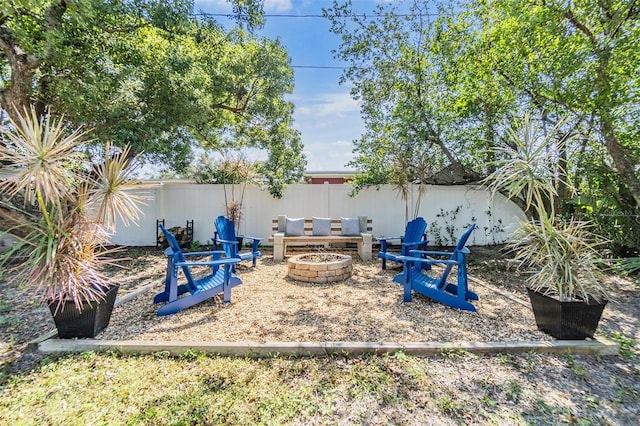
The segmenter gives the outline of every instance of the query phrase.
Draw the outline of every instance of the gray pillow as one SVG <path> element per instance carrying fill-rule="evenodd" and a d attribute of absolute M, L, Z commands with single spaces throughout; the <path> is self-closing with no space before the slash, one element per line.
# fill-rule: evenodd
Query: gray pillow
<path fill-rule="evenodd" d="M 331 234 L 331 219 L 329 218 L 312 217 L 313 226 L 312 235 L 317 236 L 327 236 Z"/>
<path fill-rule="evenodd" d="M 278 231 L 276 232 L 286 232 L 286 220 L 287 216 L 285 215 L 279 215 L 277 219 L 278 219 Z"/>
<path fill-rule="evenodd" d="M 289 236 L 304 236 L 304 218 L 286 218 L 286 227 L 285 234 Z"/>
<path fill-rule="evenodd" d="M 359 222 L 360 233 L 368 233 L 368 225 L 367 216 L 358 216 Z"/>
<path fill-rule="evenodd" d="M 360 234 L 359 218 L 347 218 L 341 217 L 341 223 L 342 235 L 348 236 L 349 235 L 358 235 Z"/>

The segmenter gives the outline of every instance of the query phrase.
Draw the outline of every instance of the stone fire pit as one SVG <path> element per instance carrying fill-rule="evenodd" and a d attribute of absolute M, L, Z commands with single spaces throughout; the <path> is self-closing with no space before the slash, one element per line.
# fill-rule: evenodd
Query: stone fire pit
<path fill-rule="evenodd" d="M 295 280 L 316 283 L 324 283 L 341 281 L 350 277 L 352 272 L 352 258 L 348 255 L 333 253 L 307 253 L 288 258 L 288 277 Z"/>

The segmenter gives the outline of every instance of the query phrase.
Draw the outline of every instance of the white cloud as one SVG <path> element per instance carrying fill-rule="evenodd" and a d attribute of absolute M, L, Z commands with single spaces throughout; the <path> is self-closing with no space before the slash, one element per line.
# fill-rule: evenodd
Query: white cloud
<path fill-rule="evenodd" d="M 306 101 L 300 99 L 296 103 L 297 105 L 296 112 L 302 116 L 326 117 L 333 116 L 341 117 L 348 114 L 360 112 L 360 107 L 357 101 L 352 98 L 349 93 L 329 93 L 327 94 L 322 94 Z"/>
<path fill-rule="evenodd" d="M 304 97 L 299 95 L 290 100 L 296 104 L 294 116 L 294 125 L 301 133 L 304 146 L 304 152 L 308 160 L 307 169 L 316 171 L 325 170 L 344 170 L 348 162 L 353 159 L 353 140 L 359 138 L 364 130 L 363 122 L 360 116 L 360 107 L 358 102 L 352 99 L 348 92 L 330 92 Z"/>
<path fill-rule="evenodd" d="M 332 142 L 325 141 L 321 142 L 311 142 L 305 144 L 304 152 L 307 158 L 307 170 L 315 171 L 328 170 L 334 171 L 347 169 L 346 164 L 353 159 L 352 151 L 353 145 L 350 141 L 342 140 Z"/>
<path fill-rule="evenodd" d="M 338 141 L 333 144 L 336 148 L 352 148 L 353 146 L 353 142 L 348 140 L 340 140 L 342 141 Z"/>
<path fill-rule="evenodd" d="M 195 0 L 194 4 L 194 8 L 196 11 L 200 9 L 205 9 L 219 13 L 230 12 L 232 9 L 232 4 L 225 0 Z"/>
<path fill-rule="evenodd" d="M 292 5 L 291 0 L 264 0 L 264 8 L 265 12 L 283 12 L 288 11 L 292 9 Z"/>
<path fill-rule="evenodd" d="M 226 0 L 195 0 L 194 5 L 194 10 L 204 9 L 218 13 L 230 13 L 232 10 L 232 3 Z M 264 0 L 264 9 L 265 13 L 280 13 L 289 11 L 293 9 L 292 0 Z"/>

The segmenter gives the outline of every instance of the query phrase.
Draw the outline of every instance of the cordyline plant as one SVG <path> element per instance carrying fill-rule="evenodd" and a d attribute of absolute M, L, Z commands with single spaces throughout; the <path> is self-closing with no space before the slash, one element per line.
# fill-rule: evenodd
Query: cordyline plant
<path fill-rule="evenodd" d="M 560 122 L 551 132 L 541 136 L 527 113 L 522 121 L 507 131 L 508 143 L 506 147 L 494 149 L 498 159 L 494 164 L 496 170 L 483 181 L 492 191 L 504 193 L 510 198 L 519 198 L 524 205 L 529 218 L 522 222 L 509 243 L 521 265 L 536 270 L 528 279 L 527 283 L 533 290 L 557 298 L 562 301 L 581 300 L 586 301 L 608 299 L 604 274 L 599 266 L 602 260 L 597 248 L 604 243 L 591 231 L 592 227 L 588 222 L 573 219 L 567 220 L 557 216 L 554 208 L 557 197 L 556 183 L 564 173 L 559 172 L 557 162 L 552 161 L 553 153 L 563 149 L 566 137 L 554 141 L 553 136 L 559 133 Z M 563 182 L 569 189 L 574 190 L 569 183 Z"/>
<path fill-rule="evenodd" d="M 106 264 L 113 264 L 118 261 L 107 255 L 116 250 L 109 247 L 109 236 L 114 230 L 118 216 L 125 225 L 138 219 L 140 198 L 128 191 L 139 183 L 132 177 L 136 167 L 131 163 L 128 148 L 116 153 L 110 143 L 106 144 L 104 160 L 98 163 L 83 161 L 78 149 L 89 141 L 87 133 L 79 130 L 68 133 L 63 118 L 55 119 L 48 114 L 39 119 L 33 108 L 11 123 L 12 129 L 2 128 L 0 147 L 0 161 L 15 168 L 15 175 L 0 183 L 0 194 L 13 202 L 3 201 L 3 208 L 13 210 L 13 225 L 2 231 L 15 235 L 18 241 L 8 252 L 3 254 L 0 263 L 5 269 L 7 278 L 33 290 L 46 303 L 56 303 L 56 311 L 64 306 L 64 302 L 71 300 L 80 311 L 85 303 L 102 299 L 109 288 L 115 284 L 109 276 L 101 272 Z"/>
<path fill-rule="evenodd" d="M 222 150 L 222 157 L 219 161 L 215 161 L 207 155 L 203 155 L 199 164 L 195 166 L 191 172 L 197 183 L 223 184 L 224 193 L 224 212 L 226 217 L 234 223 L 234 229 L 237 236 L 239 234 L 240 226 L 243 216 L 243 202 L 247 185 L 259 183 L 259 175 L 257 171 L 257 165 L 249 160 L 244 152 L 233 153 L 225 150 Z M 228 185 L 230 185 L 230 190 L 228 194 Z"/>

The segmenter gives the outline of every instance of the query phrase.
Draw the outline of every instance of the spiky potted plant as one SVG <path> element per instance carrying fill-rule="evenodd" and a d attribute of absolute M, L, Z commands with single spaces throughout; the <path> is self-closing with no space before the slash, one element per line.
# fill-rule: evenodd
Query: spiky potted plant
<path fill-rule="evenodd" d="M 242 247 L 243 238 L 240 234 L 240 227 L 243 216 L 243 203 L 247 185 L 258 183 L 258 175 L 256 163 L 251 162 L 247 157 L 246 153 L 242 152 L 232 152 L 225 150 L 221 150 L 222 158 L 216 161 L 207 155 L 203 155 L 197 165 L 193 167 L 191 173 L 197 183 L 201 183 L 222 184 L 224 192 L 224 215 L 234 223 L 234 231 L 237 237 L 239 247 Z"/>
<path fill-rule="evenodd" d="M 567 137 L 552 138 L 560 133 L 561 121 L 554 129 L 541 136 L 526 114 L 522 123 L 508 130 L 508 147 L 496 149 L 496 170 L 484 180 L 494 192 L 500 192 L 512 199 L 517 199 L 524 208 L 528 217 L 514 233 L 510 245 L 519 264 L 532 272 L 527 281 L 527 288 L 538 328 L 558 339 L 578 340 L 593 336 L 609 297 L 606 287 L 606 277 L 600 266 L 602 260 L 598 249 L 603 240 L 592 232 L 590 223 L 573 219 L 565 219 L 556 214 L 555 207 L 558 196 L 557 186 L 563 174 L 552 154 L 563 149 Z M 562 182 L 570 190 L 574 190 L 568 182 Z"/>
<path fill-rule="evenodd" d="M 138 183 L 132 176 L 135 167 L 131 163 L 128 149 L 116 152 L 110 143 L 106 143 L 104 160 L 92 163 L 81 156 L 80 149 L 89 141 L 87 132 L 76 130 L 70 133 L 63 118 L 54 119 L 49 113 L 40 119 L 32 108 L 11 122 L 11 128 L 2 128 L 0 148 L 0 161 L 15 168 L 15 174 L 0 183 L 0 192 L 4 199 L 2 209 L 13 212 L 13 224 L 2 230 L 17 237 L 17 243 L 0 260 L 8 278 L 33 291 L 34 296 L 49 306 L 61 338 L 82 337 L 93 337 L 108 325 L 119 284 L 102 271 L 105 265 L 118 262 L 111 254 L 115 249 L 109 247 L 109 238 L 118 216 L 125 224 L 138 218 L 140 198 L 128 190 Z"/>

